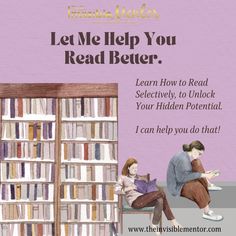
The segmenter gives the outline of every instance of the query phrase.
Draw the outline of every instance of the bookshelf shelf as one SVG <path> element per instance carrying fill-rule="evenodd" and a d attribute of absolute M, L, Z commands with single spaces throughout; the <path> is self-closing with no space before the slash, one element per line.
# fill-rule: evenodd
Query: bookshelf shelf
<path fill-rule="evenodd" d="M 55 163 L 55 161 L 53 160 L 46 160 L 38 158 L 37 159 L 35 158 L 28 159 L 24 158 L 20 158 L 14 157 L 16 158 L 5 158 L 1 160 L 2 163 L 9 162 L 17 162 L 24 163 L 28 162 L 37 163 Z"/>
<path fill-rule="evenodd" d="M 11 224 L 15 223 L 13 224 L 20 223 L 25 223 L 30 224 L 30 223 L 45 224 L 50 224 L 54 223 L 54 220 L 44 220 L 46 221 L 42 220 L 37 219 L 33 220 L 4 220 L 0 221 L 0 224 Z"/>
<path fill-rule="evenodd" d="M 60 223 L 65 224 L 110 224 L 115 222 L 113 221 L 63 221 Z"/>
<path fill-rule="evenodd" d="M 31 184 L 38 183 L 54 183 L 53 181 L 39 180 L 25 180 L 14 179 L 10 180 L 1 180 L 0 183 L 3 184 L 12 183 L 10 184 L 17 183 L 26 183 L 30 184 L 33 183 Z"/>
<path fill-rule="evenodd" d="M 112 185 L 116 184 L 116 181 L 79 181 L 75 179 L 76 180 L 61 181 L 62 184 L 76 184 L 74 183 L 79 184 L 107 184 Z"/>
<path fill-rule="evenodd" d="M 79 138 L 81 139 L 63 139 L 60 141 L 65 142 L 86 142 L 84 141 L 89 142 L 95 142 L 93 143 L 98 142 L 106 142 L 104 143 L 113 142 L 117 142 L 117 140 L 103 139 L 97 139 L 93 138 L 95 139 Z"/>
<path fill-rule="evenodd" d="M 24 200 L 5 200 L 7 201 L 0 200 L 0 205 L 7 204 L 14 204 L 12 203 L 17 204 L 51 204 L 55 203 L 53 201 L 45 200 L 33 200 L 35 201 L 27 200 L 28 201 Z"/>
<path fill-rule="evenodd" d="M 116 143 L 119 141 L 115 140 L 111 140 L 99 139 L 63 139 L 62 138 L 61 143 L 70 143 L 72 142 L 75 143 L 73 142 L 77 143 L 75 142 L 80 143 Z"/>
<path fill-rule="evenodd" d="M 62 198 L 61 203 L 68 203 L 66 204 L 75 203 L 109 203 L 114 204 L 112 203 L 116 204 L 118 203 L 118 199 L 117 201 L 109 200 L 76 200 L 78 199 L 72 200 L 63 200 Z"/>
<path fill-rule="evenodd" d="M 117 118 L 115 117 L 82 117 L 78 118 L 62 118 L 62 122 L 105 122 L 103 121 L 117 122 Z"/>
<path fill-rule="evenodd" d="M 117 165 L 118 163 L 118 161 L 112 161 L 96 160 L 73 160 L 67 161 L 63 160 L 62 162 L 61 160 L 61 164 L 76 164 L 81 165 L 81 164 L 85 165 L 83 164 L 88 165 Z"/>
<path fill-rule="evenodd" d="M 110 235 L 110 225 L 118 221 L 117 213 L 118 201 L 117 197 L 114 193 L 114 187 L 116 183 L 118 170 L 118 142 L 117 138 L 118 108 L 117 100 L 118 92 L 118 84 L 0 84 L 0 197 L 0 235 L 11 235 L 13 228 L 17 235 L 24 236 L 31 232 L 40 232 L 38 236 L 42 236 L 45 231 L 47 236 L 71 235 L 67 232 L 80 232 L 79 236 L 100 236 L 101 231 L 103 235 Z M 92 218 L 84 217 L 86 211 Z M 83 197 L 80 193 L 85 187 Z M 100 229 L 95 231 L 94 225 Z M 87 225 L 92 224 L 92 229 Z"/>
<path fill-rule="evenodd" d="M 10 117 L 3 116 L 2 118 L 2 122 L 31 122 L 29 121 L 38 122 L 47 122 L 52 121 L 50 122 L 55 122 L 55 116 L 49 116 L 41 117 L 37 116 L 39 117 L 30 116 L 22 118 L 18 117 L 14 118 L 10 118 Z"/>
<path fill-rule="evenodd" d="M 0 141 L 15 142 L 30 142 L 28 143 L 35 142 L 43 142 L 41 143 L 46 142 L 55 142 L 55 140 L 51 139 L 43 139 L 39 140 L 35 139 L 34 140 L 22 139 L 10 139 L 4 138 Z"/>

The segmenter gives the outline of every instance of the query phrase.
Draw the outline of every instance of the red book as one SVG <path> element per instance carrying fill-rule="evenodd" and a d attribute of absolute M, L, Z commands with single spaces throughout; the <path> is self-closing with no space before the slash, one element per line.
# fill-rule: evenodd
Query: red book
<path fill-rule="evenodd" d="M 88 160 L 88 143 L 85 143 L 84 146 L 84 160 Z"/>
<path fill-rule="evenodd" d="M 21 98 L 17 98 L 18 104 L 18 115 L 19 117 L 23 117 L 23 99 Z"/>
<path fill-rule="evenodd" d="M 42 224 L 38 224 L 37 226 L 38 228 L 38 232 L 37 236 L 43 236 L 43 225 Z"/>
<path fill-rule="evenodd" d="M 17 158 L 21 158 L 21 143 L 19 142 L 17 142 Z"/>
<path fill-rule="evenodd" d="M 110 99 L 111 98 L 107 97 L 105 99 L 105 116 L 110 116 Z"/>
<path fill-rule="evenodd" d="M 96 200 L 96 185 L 94 184 L 92 184 L 92 200 Z"/>
<path fill-rule="evenodd" d="M 24 224 L 20 224 L 20 236 L 24 236 L 25 234 L 24 228 Z"/>

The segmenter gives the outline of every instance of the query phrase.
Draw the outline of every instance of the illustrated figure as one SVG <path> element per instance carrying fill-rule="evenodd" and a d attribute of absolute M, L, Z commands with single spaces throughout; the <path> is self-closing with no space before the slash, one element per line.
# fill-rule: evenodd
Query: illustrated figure
<path fill-rule="evenodd" d="M 139 175 L 137 173 L 138 168 L 138 164 L 137 160 L 133 158 L 129 158 L 124 165 L 122 170 L 122 174 L 119 178 L 117 186 L 116 191 L 120 191 L 122 190 L 125 194 L 128 203 L 130 207 L 137 209 L 154 206 L 154 209 L 152 222 L 153 226 L 157 226 L 161 218 L 162 210 L 165 215 L 172 225 L 176 227 L 182 227 L 177 221 L 174 216 L 170 208 L 164 191 L 160 189 L 158 191 L 156 184 L 156 179 L 155 181 L 155 188 L 151 189 L 150 192 L 144 193 L 140 192 L 139 187 L 137 181 L 139 179 Z"/>
<path fill-rule="evenodd" d="M 188 145 L 186 144 L 183 145 L 183 151 L 175 155 L 170 161 L 168 166 L 167 175 L 167 187 L 169 192 L 174 196 L 181 196 L 189 199 L 193 201 L 197 204 L 200 209 L 203 209 L 203 218 L 208 220 L 219 221 L 224 218 L 220 215 L 216 214 L 209 208 L 210 198 L 208 187 L 209 185 L 212 186 L 209 180 L 219 175 L 219 170 L 209 171 L 205 172 L 205 171 L 201 162 L 200 157 L 204 152 L 205 148 L 203 144 L 199 141 L 194 141 Z M 221 190 L 216 185 L 214 190 Z"/>

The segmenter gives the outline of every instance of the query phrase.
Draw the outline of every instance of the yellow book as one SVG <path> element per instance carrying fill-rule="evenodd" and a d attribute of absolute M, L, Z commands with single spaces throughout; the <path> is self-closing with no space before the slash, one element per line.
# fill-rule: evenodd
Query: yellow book
<path fill-rule="evenodd" d="M 67 185 L 64 185 L 64 199 L 67 199 Z"/>
<path fill-rule="evenodd" d="M 16 200 L 20 200 L 21 198 L 21 185 L 17 184 L 19 185 L 16 185 Z"/>
<path fill-rule="evenodd" d="M 114 186 L 110 185 L 109 188 L 109 200 L 112 200 L 113 202 L 114 198 Z"/>
<path fill-rule="evenodd" d="M 16 177 L 16 163 L 10 163 L 10 179 L 15 179 Z"/>
<path fill-rule="evenodd" d="M 78 189 L 77 185 L 73 185 L 73 199 L 76 199 L 78 195 Z"/>
<path fill-rule="evenodd" d="M 69 231 L 69 227 L 68 229 L 69 225 L 67 224 L 65 224 L 65 236 L 69 236 L 69 232 L 68 234 Z"/>
<path fill-rule="evenodd" d="M 67 160 L 68 158 L 67 153 L 68 155 L 68 146 L 65 142 L 64 144 L 64 160 Z"/>
<path fill-rule="evenodd" d="M 97 219 L 96 214 L 96 204 L 93 204 L 92 207 L 92 220 L 95 221 Z"/>
<path fill-rule="evenodd" d="M 29 129 L 28 138 L 29 140 L 33 140 L 34 138 L 34 123 L 30 122 L 29 125 Z"/>
<path fill-rule="evenodd" d="M 32 224 L 32 232 L 31 236 L 36 236 L 35 228 L 35 224 Z"/>
<path fill-rule="evenodd" d="M 28 212 L 27 217 L 28 215 L 28 220 L 32 219 L 32 206 L 31 205 L 27 205 L 27 214 Z"/>

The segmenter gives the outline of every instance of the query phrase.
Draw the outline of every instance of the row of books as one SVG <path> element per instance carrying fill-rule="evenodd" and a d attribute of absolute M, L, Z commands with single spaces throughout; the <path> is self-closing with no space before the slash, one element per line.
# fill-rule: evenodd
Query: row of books
<path fill-rule="evenodd" d="M 103 139 L 116 140 L 117 138 L 117 123 L 115 122 L 64 122 L 66 123 L 62 123 L 62 129 L 61 138 L 64 139 Z"/>
<path fill-rule="evenodd" d="M 117 143 L 63 143 L 61 146 L 61 160 L 71 161 L 82 160 L 102 160 L 106 161 L 117 160 Z M 55 144 L 54 142 L 11 142 L 3 141 L 0 145 L 0 160 L 8 159 L 7 160 L 18 158 L 27 159 L 49 160 L 54 160 L 54 156 Z"/>
<path fill-rule="evenodd" d="M 66 160 L 70 161 L 71 160 L 105 160 L 103 161 L 117 160 L 117 144 L 115 143 L 63 143 L 61 146 L 61 161 Z"/>
<path fill-rule="evenodd" d="M 30 181 L 34 180 L 49 181 L 54 181 L 54 179 L 55 167 L 53 163 L 26 163 L 6 162 L 8 163 L 3 162 L 1 163 L 0 164 L 0 169 L 1 181 L 13 180 L 22 181 Z"/>
<path fill-rule="evenodd" d="M 69 184 L 71 185 L 62 184 L 60 187 L 60 198 L 64 200 L 92 200 L 103 201 L 108 200 L 112 201 L 117 200 L 117 195 L 114 194 L 114 185 L 100 184 L 85 184 L 87 185 Z"/>
<path fill-rule="evenodd" d="M 108 97 L 102 98 L 85 98 L 81 97 L 83 98 L 78 98 L 62 99 L 62 117 L 72 118 L 73 117 L 103 117 L 116 117 L 117 115 L 117 98 Z"/>
<path fill-rule="evenodd" d="M 2 125 L 2 139 L 7 139 L 14 140 L 18 139 L 35 140 L 47 140 L 49 139 L 54 140 L 55 138 L 55 122 L 3 122 Z"/>
<path fill-rule="evenodd" d="M 38 220 L 49 221 L 54 219 L 54 208 L 53 204 L 3 204 L 5 205 L 0 205 L 0 221 L 11 220 Z"/>
<path fill-rule="evenodd" d="M 2 99 L 2 115 L 6 117 L 12 118 L 19 117 L 24 117 L 28 115 L 55 115 L 56 107 L 56 99 L 52 98 L 4 98 L 6 99 Z"/>
<path fill-rule="evenodd" d="M 84 182 L 89 181 L 96 181 L 100 182 L 105 181 L 103 182 L 110 181 L 116 181 L 117 171 L 117 170 L 116 166 L 112 165 L 80 165 L 74 164 L 66 165 L 68 164 L 64 164 L 62 165 L 61 166 L 61 181 L 63 182 L 75 180 Z"/>
<path fill-rule="evenodd" d="M 54 223 L 50 224 L 28 223 L 13 223 L 11 224 L 1 224 L 0 227 L 0 235 L 3 236 L 53 236 L 55 235 L 54 230 Z M 114 231 L 115 233 L 116 229 L 114 229 L 114 223 L 108 224 L 101 223 L 97 224 L 83 224 L 77 223 L 79 224 L 61 224 L 61 236 L 108 236 L 106 235 L 115 236 Z"/>
<path fill-rule="evenodd" d="M 81 98 L 76 98 L 62 99 L 62 117 L 68 117 L 66 118 L 77 117 L 117 117 L 117 98 L 110 97 L 98 98 L 87 98 L 83 97 Z M 6 98 L 2 100 L 2 116 L 10 118 L 22 117 L 26 117 L 29 115 L 55 115 L 56 109 L 56 99 L 52 98 Z"/>
<path fill-rule="evenodd" d="M 53 142 L 8 142 L 4 141 L 0 143 L 0 158 L 1 160 L 8 159 L 13 159 L 17 158 L 26 159 L 35 159 L 37 158 L 41 160 L 54 160 L 54 155 L 55 143 Z"/>
<path fill-rule="evenodd" d="M 45 183 L 46 184 L 39 183 L 37 184 L 1 184 L 0 187 L 0 201 L 20 200 L 27 201 L 27 200 L 32 201 L 37 201 L 44 200 L 53 201 L 54 191 L 54 185 Z"/>
<path fill-rule="evenodd" d="M 53 236 L 54 234 L 54 223 L 50 224 L 40 224 L 20 223 L 16 224 L 1 224 L 0 227 L 0 235 L 3 236 Z"/>
<path fill-rule="evenodd" d="M 0 184 L 0 201 L 20 200 L 39 201 L 46 200 L 53 201 L 54 189 L 54 184 L 44 184 L 38 183 L 40 184 Z M 98 184 L 85 184 L 87 185 L 69 184 L 71 185 L 62 184 L 60 187 L 60 195 L 61 199 L 68 200 L 98 200 L 102 201 L 109 200 L 114 201 L 112 200 L 117 200 L 117 195 L 114 194 L 114 185 Z"/>
<path fill-rule="evenodd" d="M 62 123 L 62 134 L 61 138 L 64 139 L 104 139 L 117 140 L 117 123 L 115 122 L 72 122 Z M 2 127 L 2 139 L 7 139 L 14 140 L 18 139 L 35 140 L 49 140 L 47 139 L 55 140 L 55 122 L 3 122 Z"/>
<path fill-rule="evenodd" d="M 101 203 L 85 203 L 79 204 L 81 203 L 78 203 L 74 204 L 62 204 L 61 207 L 61 219 L 62 223 L 68 221 L 98 221 L 116 221 L 117 219 L 117 207 L 118 207 L 116 203 L 105 203 L 107 204 Z"/>
<path fill-rule="evenodd" d="M 114 228 L 113 224 L 106 224 L 100 223 L 98 224 L 61 224 L 61 236 L 115 236 L 114 231 L 115 231 Z"/>

